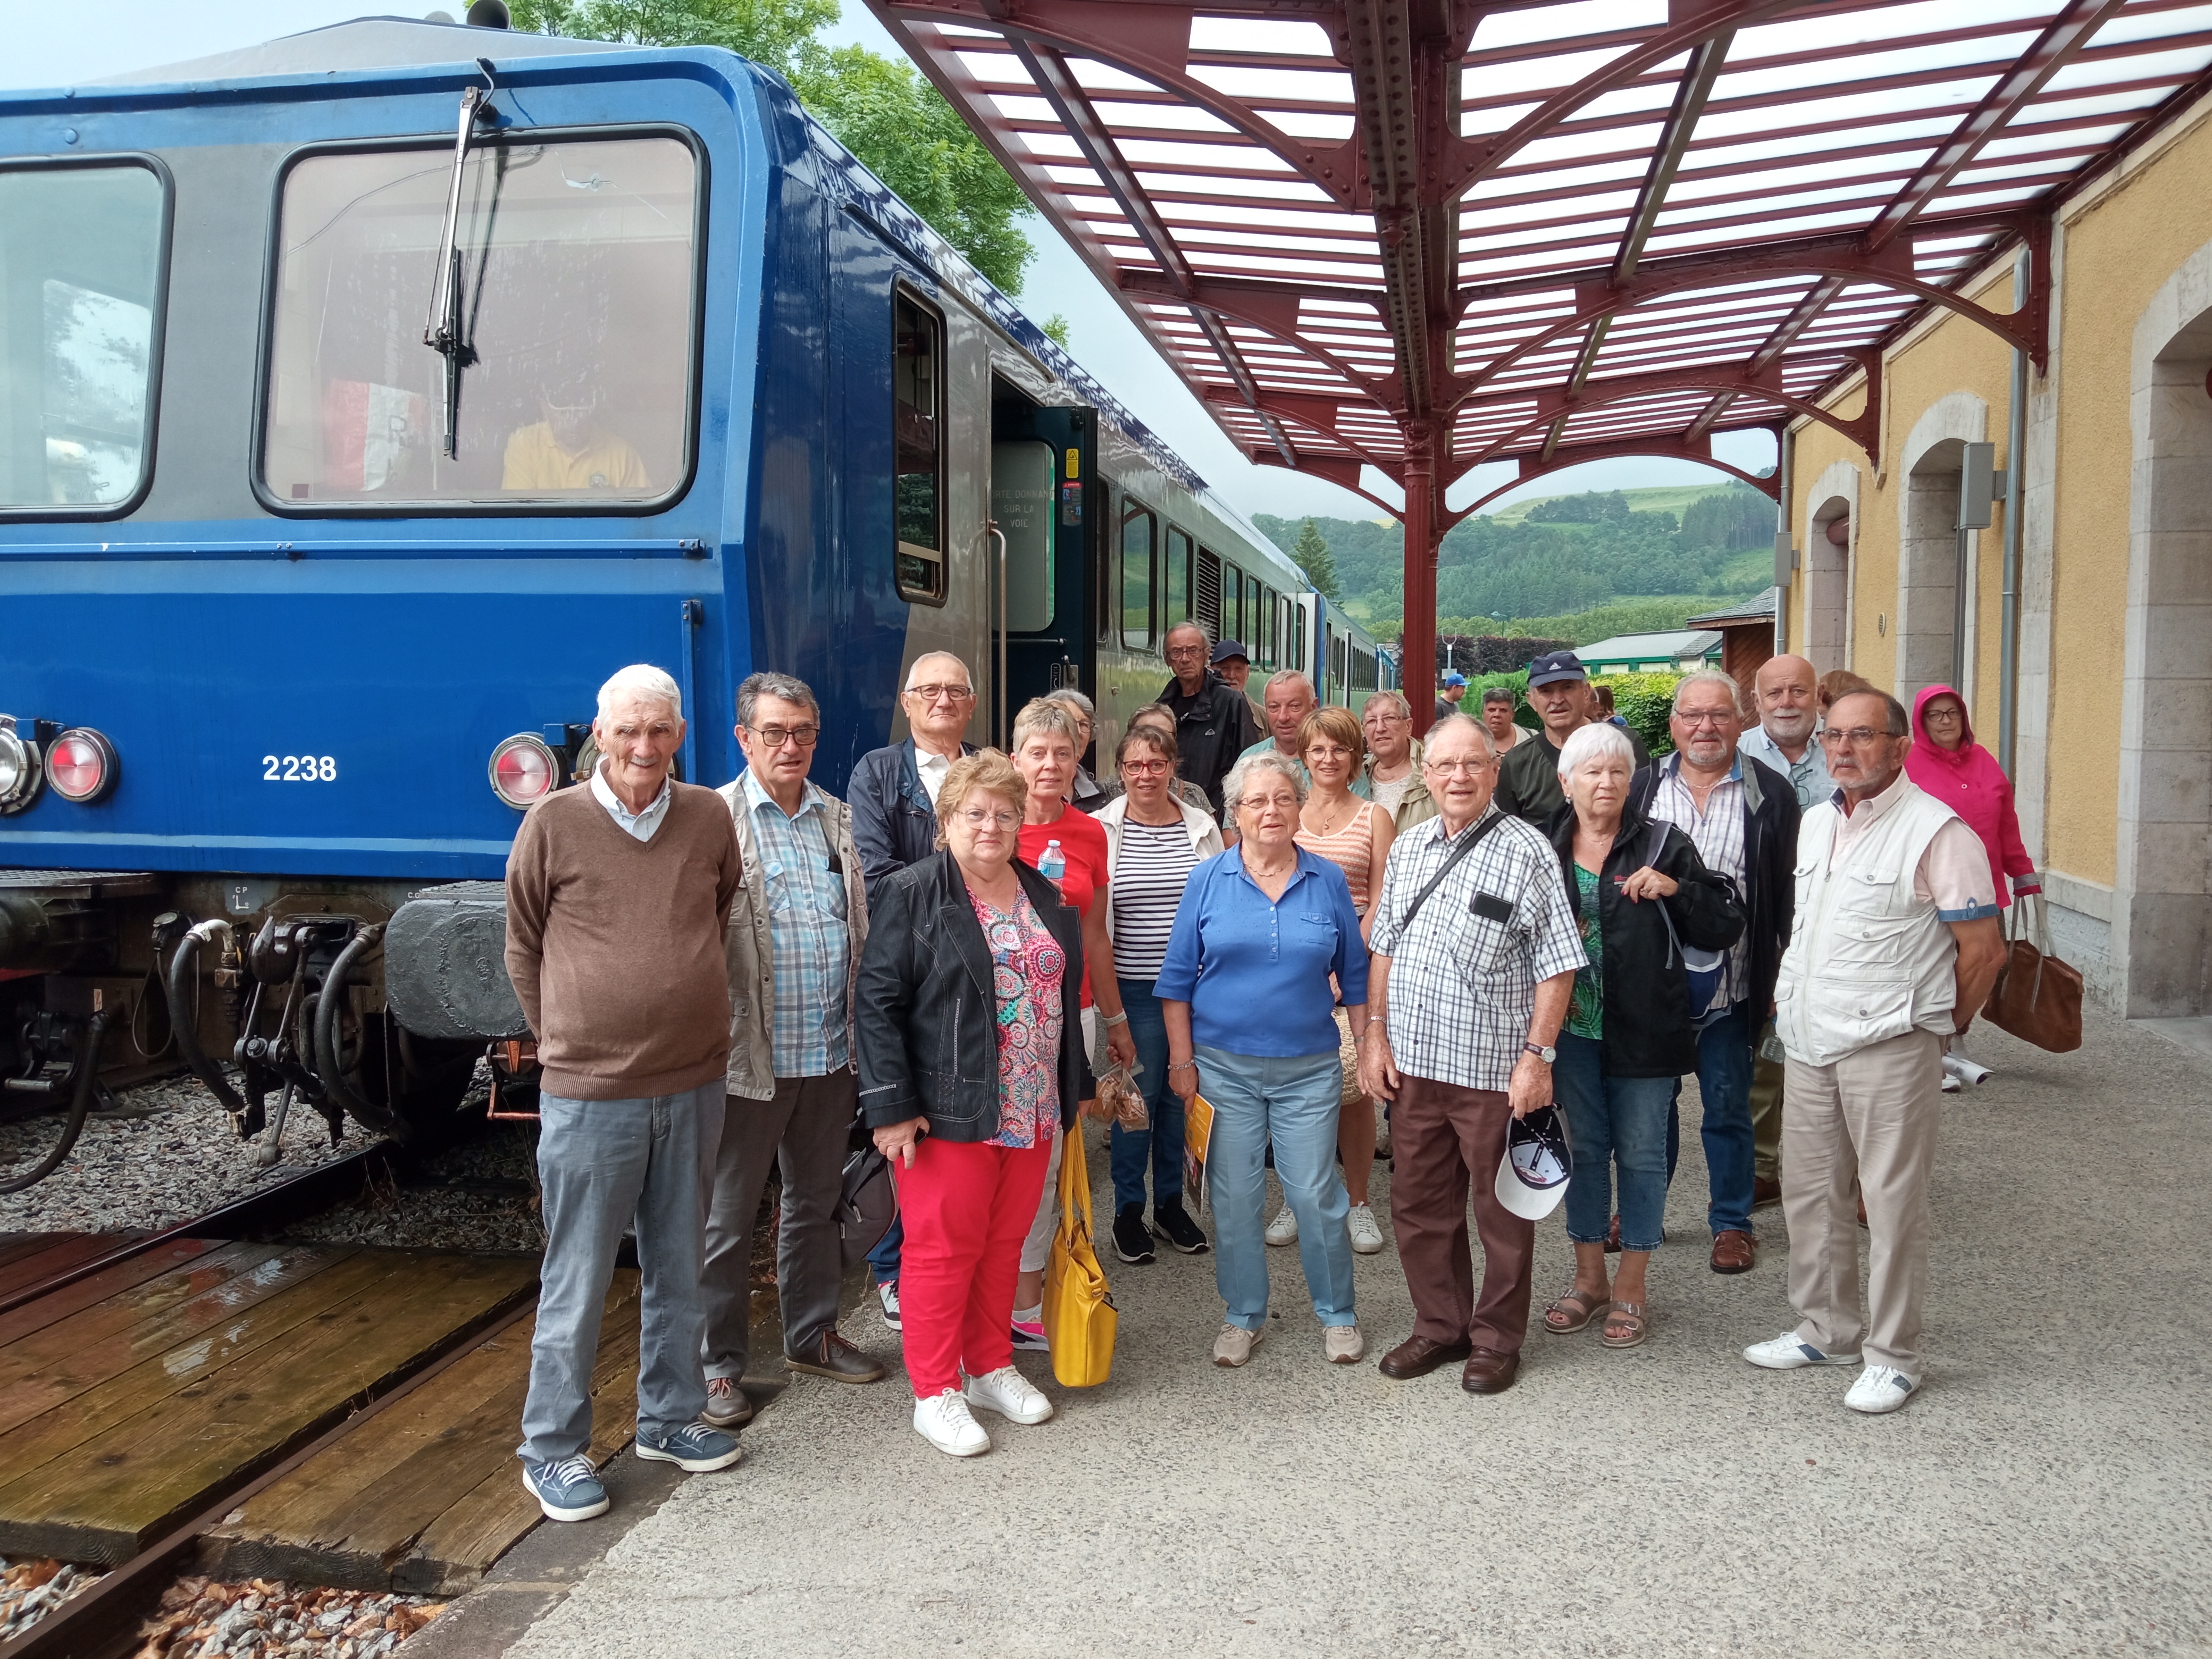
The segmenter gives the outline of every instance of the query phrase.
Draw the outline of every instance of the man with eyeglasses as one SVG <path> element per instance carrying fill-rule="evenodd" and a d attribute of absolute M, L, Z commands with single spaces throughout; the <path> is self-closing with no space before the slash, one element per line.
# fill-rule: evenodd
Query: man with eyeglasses
<path fill-rule="evenodd" d="M 967 665 L 949 653 L 928 653 L 916 659 L 908 672 L 901 702 L 911 732 L 908 739 L 863 755 L 850 774 L 848 793 L 864 878 L 871 896 L 886 877 L 927 858 L 935 851 L 937 795 L 952 761 L 975 750 L 963 738 L 976 701 Z"/>
<path fill-rule="evenodd" d="M 738 690 L 736 732 L 747 770 L 719 791 L 732 816 L 747 872 L 733 902 L 725 937 L 731 1008 L 726 1111 L 720 1150 L 708 1182 L 702 1356 L 708 1389 L 707 1421 L 730 1429 L 750 1420 L 754 1408 L 741 1388 L 750 1350 L 751 1238 L 762 1193 L 772 1166 L 783 1170 L 776 1273 L 786 1359 L 791 1369 L 852 1384 L 880 1381 L 886 1370 L 836 1330 L 842 1247 L 834 1210 L 858 1104 L 853 1043 L 854 975 L 867 930 L 866 900 L 848 807 L 808 779 L 821 731 L 818 705 L 809 687 L 789 675 L 753 673 Z"/>
<path fill-rule="evenodd" d="M 1903 771 L 1911 732 L 1905 708 L 1887 694 L 1864 690 L 1837 697 L 1822 738 L 1836 797 L 1806 814 L 1797 848 L 1795 908 L 1802 920 L 1781 963 L 1775 1018 L 1786 1057 L 1782 1200 L 1791 1243 L 1789 1296 L 1801 1322 L 1778 1337 L 1744 1350 L 1748 1362 L 1766 1369 L 1863 1365 L 1843 1403 L 1863 1413 L 1894 1412 L 1920 1388 L 1925 1372 L 1920 1346 L 1930 1223 L 1929 1187 L 1941 1109 L 1944 1042 L 1984 1004 L 2004 956 L 1993 876 L 1981 841 L 1949 806 L 1921 791 Z M 1857 1174 L 1870 1241 L 1865 1315 L 1862 1316 L 1851 1178 Z"/>
<path fill-rule="evenodd" d="M 1186 620 L 1170 629 L 1163 645 L 1173 677 L 1157 700 L 1176 717 L 1179 775 L 1204 790 L 1217 818 L 1223 810 L 1222 782 L 1244 750 L 1261 735 L 1256 718 L 1248 699 L 1209 667 L 1210 636 L 1203 623 Z"/>
<path fill-rule="evenodd" d="M 1718 978 L 1705 1006 L 1691 1008 L 1698 1027 L 1701 1133 L 1709 1175 L 1710 1267 L 1723 1275 L 1748 1272 L 1756 1262 L 1751 1215 L 1754 1202 L 1754 1140 L 1750 1101 L 1754 1042 L 1765 1025 L 1775 978 L 1791 928 L 1794 865 L 1801 811 L 1789 781 L 1738 750 L 1743 719 L 1741 690 L 1730 675 L 1706 668 L 1686 675 L 1675 687 L 1670 725 L 1675 751 L 1637 775 L 1630 791 L 1630 811 L 1647 822 L 1672 823 L 1690 838 L 1706 868 L 1733 881 L 1747 920 L 1743 933 L 1723 957 Z M 1679 1084 L 1668 1133 L 1668 1178 L 1671 1182 L 1679 1148 Z"/>

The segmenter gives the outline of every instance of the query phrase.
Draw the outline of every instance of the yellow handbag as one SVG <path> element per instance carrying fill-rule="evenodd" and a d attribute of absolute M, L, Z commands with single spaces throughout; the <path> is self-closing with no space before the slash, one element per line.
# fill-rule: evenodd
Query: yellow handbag
<path fill-rule="evenodd" d="M 1055 1378 L 1065 1387 L 1093 1387 L 1107 1382 L 1110 1372 L 1118 1317 L 1103 1269 L 1091 1240 L 1091 1208 L 1082 1127 L 1080 1121 L 1065 1131 L 1059 1185 L 1060 1218 L 1051 1248 L 1043 1295 L 1044 1320 Z"/>

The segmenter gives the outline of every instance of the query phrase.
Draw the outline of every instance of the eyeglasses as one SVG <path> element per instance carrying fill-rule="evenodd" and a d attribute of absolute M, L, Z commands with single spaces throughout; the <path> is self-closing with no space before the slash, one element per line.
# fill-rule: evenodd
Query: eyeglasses
<path fill-rule="evenodd" d="M 1479 757 L 1457 760 L 1427 760 L 1424 762 L 1425 769 L 1446 777 L 1458 773 L 1474 776 L 1491 768 L 1495 763 L 1492 757 Z"/>
<path fill-rule="evenodd" d="M 1869 746 L 1878 740 L 1889 741 L 1898 735 L 1876 728 L 1861 726 L 1845 729 L 1829 727 L 1820 734 L 1825 744 L 1847 744 L 1856 747 Z"/>
<path fill-rule="evenodd" d="M 1927 723 L 1950 722 L 1964 720 L 1963 710 L 1948 708 L 1930 708 L 1923 711 L 1923 718 Z"/>
<path fill-rule="evenodd" d="M 774 726 L 757 727 L 745 727 L 761 744 L 770 750 L 780 750 L 789 744 L 803 749 L 815 746 L 818 739 L 820 727 L 811 726 L 789 728 Z"/>
<path fill-rule="evenodd" d="M 975 695 L 971 688 L 964 685 L 932 684 L 908 687 L 907 694 L 919 698 L 927 702 L 961 702 L 971 700 Z"/>
<path fill-rule="evenodd" d="M 1713 711 L 1699 712 L 1677 711 L 1674 717 L 1692 729 L 1707 726 L 1720 726 L 1737 718 L 1730 711 Z"/>
<path fill-rule="evenodd" d="M 1169 659 L 1173 660 L 1202 657 L 1205 653 L 1205 647 L 1201 646 L 1179 647 L 1168 647 L 1164 653 Z"/>
<path fill-rule="evenodd" d="M 1020 822 L 1020 815 L 1006 810 L 993 811 L 979 807 L 970 807 L 963 810 L 958 815 L 961 821 L 971 830 L 977 830 L 994 826 L 1002 830 L 1017 827 Z"/>
<path fill-rule="evenodd" d="M 1169 763 L 1163 758 L 1146 761 L 1134 760 L 1123 763 L 1119 769 L 1126 775 L 1149 776 L 1164 773 L 1171 769 Z"/>

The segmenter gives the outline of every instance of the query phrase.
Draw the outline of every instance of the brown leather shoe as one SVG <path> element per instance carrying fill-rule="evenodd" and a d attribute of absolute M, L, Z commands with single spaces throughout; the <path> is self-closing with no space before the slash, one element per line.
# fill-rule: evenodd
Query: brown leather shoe
<path fill-rule="evenodd" d="M 1749 1272 L 1755 1265 L 1755 1240 L 1752 1232 L 1738 1230 L 1725 1230 L 1715 1235 L 1711 1257 L 1711 1270 L 1717 1273 L 1733 1274 Z"/>
<path fill-rule="evenodd" d="M 1759 1177 L 1754 1179 L 1753 1211 L 1778 1206 L 1782 1200 L 1782 1188 L 1778 1178 Z"/>
<path fill-rule="evenodd" d="M 1472 1344 L 1465 1339 L 1454 1342 L 1438 1342 L 1416 1334 L 1390 1351 L 1377 1364 L 1382 1374 L 1395 1380 L 1407 1380 L 1429 1374 L 1445 1364 L 1468 1358 Z"/>
<path fill-rule="evenodd" d="M 1507 1353 L 1484 1347 L 1473 1347 L 1462 1372 L 1462 1387 L 1467 1393 L 1491 1395 L 1504 1392 L 1512 1385 L 1517 1375 L 1519 1353 Z"/>
<path fill-rule="evenodd" d="M 882 1380 L 887 1373 L 884 1366 L 834 1330 L 824 1333 L 816 1347 L 804 1357 L 787 1355 L 787 1363 L 792 1370 L 823 1376 L 836 1382 L 855 1384 L 872 1383 Z"/>

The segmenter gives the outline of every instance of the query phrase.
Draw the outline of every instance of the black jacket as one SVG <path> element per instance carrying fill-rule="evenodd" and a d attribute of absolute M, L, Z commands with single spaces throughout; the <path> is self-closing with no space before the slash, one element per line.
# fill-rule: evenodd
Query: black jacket
<path fill-rule="evenodd" d="M 927 860 L 936 849 L 937 819 L 929 797 L 921 782 L 914 740 L 908 740 L 865 754 L 853 767 L 845 797 L 851 811 L 853 836 L 872 907 L 880 882 L 889 875 Z M 962 744 L 962 755 L 974 754 L 974 745 Z"/>
<path fill-rule="evenodd" d="M 854 1017 L 860 1109 L 871 1130 L 926 1116 L 930 1135 L 951 1143 L 984 1142 L 998 1134 L 1000 1089 L 994 965 L 960 869 L 949 852 L 939 852 L 886 878 L 869 896 L 870 931 L 857 973 Z M 1048 881 L 1018 860 L 1013 867 L 1031 904 L 1065 951 L 1059 1086 L 1061 1127 L 1073 1124 L 1079 1103 L 1095 1092 L 1079 1017 L 1083 963 L 1080 918 Z"/>
<path fill-rule="evenodd" d="M 1702 950 L 1723 951 L 1736 943 L 1744 922 L 1730 880 L 1706 870 L 1686 835 L 1669 824 L 1657 860 L 1646 860 L 1650 838 L 1647 822 L 1632 804 L 1627 806 L 1599 882 L 1604 1065 L 1608 1074 L 1626 1078 L 1678 1077 L 1698 1070 L 1698 1036 L 1692 1025 L 1686 969 L 1658 907 L 1663 903 L 1683 944 Z M 1546 829 L 1558 851 L 1571 909 L 1581 911 L 1572 848 L 1577 818 L 1571 802 L 1553 817 Z M 1620 893 L 1620 883 L 1649 863 L 1679 884 L 1678 892 L 1663 901 L 1630 901 Z"/>
<path fill-rule="evenodd" d="M 1223 810 L 1222 783 L 1241 754 L 1262 735 L 1257 717 L 1247 698 L 1210 671 L 1198 693 L 1186 698 L 1177 680 L 1171 678 L 1158 699 L 1177 717 L 1178 775 L 1204 790 L 1216 816 Z"/>
<path fill-rule="evenodd" d="M 1794 913 L 1796 857 L 1802 811 L 1790 781 L 1754 759 L 1739 755 L 1743 766 L 1744 801 L 1747 811 L 1745 888 L 1738 896 L 1745 911 L 1749 946 L 1746 993 L 1754 1030 L 1767 1018 L 1781 959 L 1791 936 Z M 1627 810 L 1646 817 L 1662 769 L 1680 763 L 1672 755 L 1637 775 L 1631 787 Z"/>

